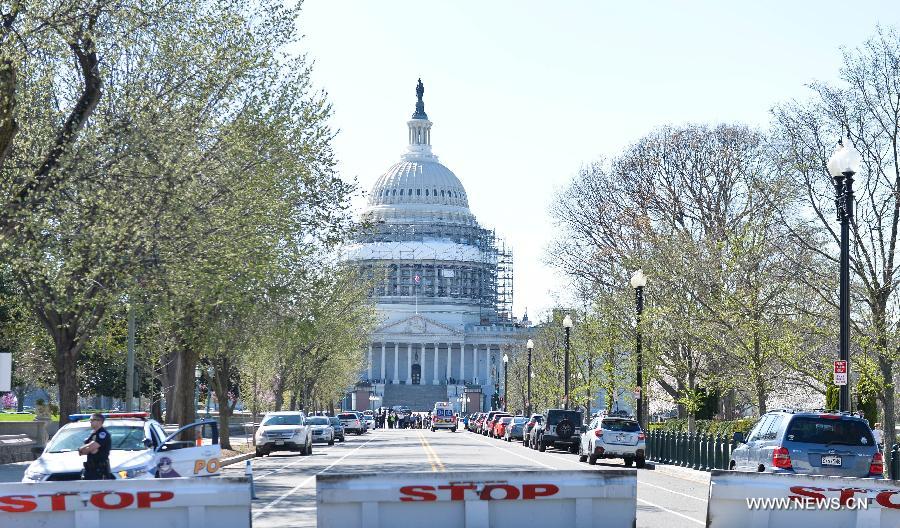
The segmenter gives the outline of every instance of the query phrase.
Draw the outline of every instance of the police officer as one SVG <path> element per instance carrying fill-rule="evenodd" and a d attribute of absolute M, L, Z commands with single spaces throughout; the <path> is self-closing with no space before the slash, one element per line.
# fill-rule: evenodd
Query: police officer
<path fill-rule="evenodd" d="M 82 474 L 82 480 L 101 480 L 114 478 L 110 471 L 109 455 L 111 447 L 111 438 L 108 432 L 103 426 L 104 418 L 101 413 L 93 413 L 90 418 L 91 433 L 86 439 L 83 446 L 79 448 L 79 454 L 88 456 Z"/>

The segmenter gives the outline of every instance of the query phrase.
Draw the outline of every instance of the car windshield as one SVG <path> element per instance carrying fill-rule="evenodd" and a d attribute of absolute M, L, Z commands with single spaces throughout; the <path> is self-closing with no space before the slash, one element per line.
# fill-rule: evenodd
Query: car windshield
<path fill-rule="evenodd" d="M 341 425 L 340 419 L 337 417 L 330 417 L 329 419 L 329 423 L 333 425 Z"/>
<path fill-rule="evenodd" d="M 312 417 L 307 419 L 307 423 L 311 425 L 329 425 L 329 419 L 325 417 Z"/>
<path fill-rule="evenodd" d="M 822 444 L 860 446 L 871 446 L 876 445 L 870 429 L 864 422 L 857 420 L 848 420 L 798 416 L 791 421 L 785 437 L 789 441 Z"/>
<path fill-rule="evenodd" d="M 262 424 L 264 426 L 298 425 L 302 425 L 302 415 L 270 415 L 265 418 Z"/>
<path fill-rule="evenodd" d="M 110 425 L 104 427 L 111 436 L 111 449 L 116 450 L 135 451 L 148 449 L 144 444 L 144 431 L 143 426 Z M 91 431 L 89 427 L 74 427 L 59 430 L 48 445 L 48 453 L 58 453 L 76 451 L 81 447 Z"/>
<path fill-rule="evenodd" d="M 339 415 L 339 419 L 344 420 L 355 420 L 359 418 L 354 414 L 346 413 L 345 413 Z"/>
<path fill-rule="evenodd" d="M 509 424 L 512 420 L 512 418 L 510 417 L 502 417 L 499 421 L 503 424 Z"/>
<path fill-rule="evenodd" d="M 513 419 L 513 424 L 516 425 L 520 425 L 525 423 L 526 421 L 527 420 L 523 417 L 517 417 Z"/>
<path fill-rule="evenodd" d="M 581 414 L 576 411 L 571 411 L 561 410 L 559 411 L 553 411 L 548 414 L 547 421 L 548 425 L 556 425 L 564 419 L 566 419 L 576 426 L 582 423 Z"/>
<path fill-rule="evenodd" d="M 542 415 L 538 415 L 533 418 L 534 419 L 536 423 L 543 423 L 543 417 Z"/>
<path fill-rule="evenodd" d="M 636 421 L 626 420 L 606 419 L 602 421 L 602 429 L 611 431 L 624 432 L 640 432 L 641 429 Z"/>

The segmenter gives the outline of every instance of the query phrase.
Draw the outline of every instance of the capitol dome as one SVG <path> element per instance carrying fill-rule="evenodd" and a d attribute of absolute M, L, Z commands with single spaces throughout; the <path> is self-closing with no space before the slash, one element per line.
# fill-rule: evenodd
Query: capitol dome
<path fill-rule="evenodd" d="M 377 181 L 373 187 L 368 202 L 370 206 L 413 204 L 429 204 L 468 209 L 467 195 L 460 181 L 452 171 L 434 159 L 428 159 L 421 156 L 412 156 L 406 155 L 403 160 L 390 167 Z"/>

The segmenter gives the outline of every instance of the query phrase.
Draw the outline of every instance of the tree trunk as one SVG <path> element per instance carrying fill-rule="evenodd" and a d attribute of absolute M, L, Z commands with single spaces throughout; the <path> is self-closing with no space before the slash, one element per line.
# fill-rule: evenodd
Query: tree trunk
<path fill-rule="evenodd" d="M 291 393 L 289 405 L 290 405 L 289 409 L 292 411 L 296 411 L 297 409 L 298 397 L 298 391 L 296 390 L 292 390 Z"/>
<path fill-rule="evenodd" d="M 59 391 L 59 422 L 60 427 L 69 422 L 69 415 L 78 412 L 78 402 L 77 371 L 76 358 L 72 350 L 74 343 L 70 340 L 63 339 L 58 337 L 56 341 L 56 374 Z"/>
<path fill-rule="evenodd" d="M 160 376 L 162 385 L 161 390 L 161 394 L 166 404 L 164 422 L 170 424 L 175 422 L 175 405 L 174 407 L 177 364 L 177 352 L 170 352 L 163 355 L 161 361 Z"/>
<path fill-rule="evenodd" d="M 218 401 L 218 419 L 220 439 L 220 444 L 223 449 L 232 449 L 230 442 L 229 422 L 233 413 L 233 409 L 228 396 L 228 390 L 230 385 L 231 371 L 231 363 L 228 357 L 224 356 L 213 361 L 214 369 L 214 374 L 211 385 Z"/>
<path fill-rule="evenodd" d="M 275 377 L 273 388 L 274 402 L 274 411 L 281 411 L 284 403 L 285 377 L 284 375 L 279 375 Z"/>
<path fill-rule="evenodd" d="M 195 397 L 195 370 L 197 363 L 197 353 L 190 346 L 183 346 L 176 354 L 176 367 L 174 399 L 171 406 L 174 408 L 173 421 L 181 426 L 189 424 L 196 420 Z"/>

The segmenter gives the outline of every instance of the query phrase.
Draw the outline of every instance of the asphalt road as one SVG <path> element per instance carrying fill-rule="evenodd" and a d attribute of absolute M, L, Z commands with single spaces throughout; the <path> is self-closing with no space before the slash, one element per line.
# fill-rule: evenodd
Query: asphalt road
<path fill-rule="evenodd" d="M 624 468 L 621 460 L 600 460 L 596 466 L 578 462 L 577 456 L 553 450 L 542 453 L 525 448 L 519 443 L 509 443 L 462 431 L 458 432 L 419 430 L 379 430 L 360 436 L 348 436 L 347 441 L 333 446 L 316 445 L 311 456 L 301 456 L 295 453 L 277 452 L 267 457 L 254 459 L 254 479 L 258 498 L 253 505 L 253 522 L 255 527 L 315 526 L 315 475 L 326 473 L 399 473 L 413 471 L 497 471 L 531 469 L 578 469 L 593 471 Z M 708 479 L 708 474 L 686 470 L 657 468 L 638 470 L 637 526 L 651 528 L 694 528 L 705 525 Z M 244 464 L 226 467 L 225 475 L 244 475 Z"/>

